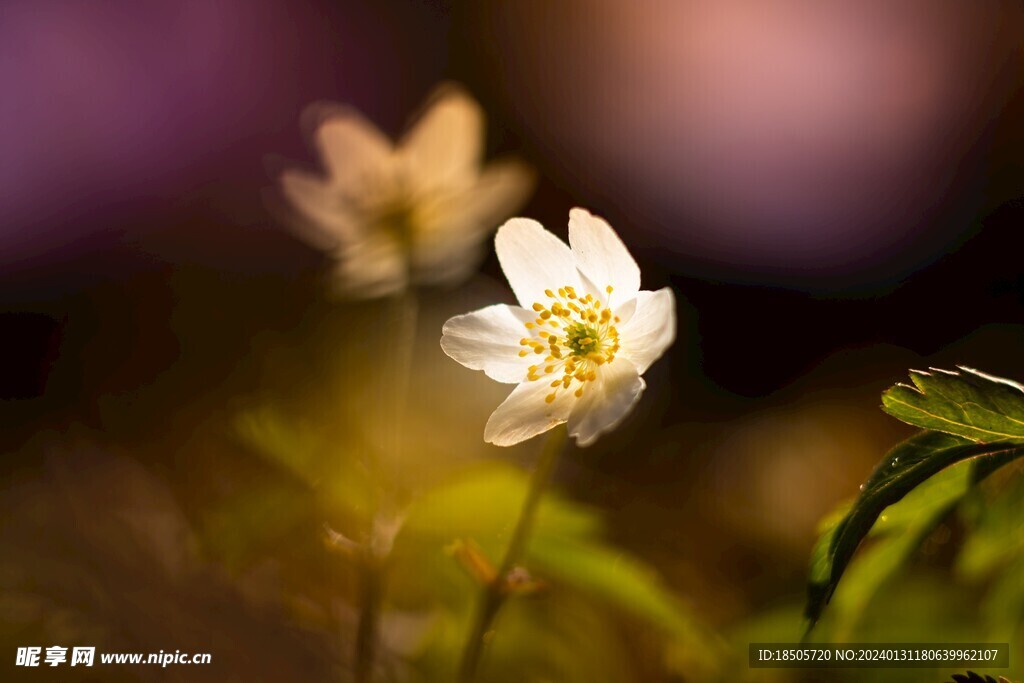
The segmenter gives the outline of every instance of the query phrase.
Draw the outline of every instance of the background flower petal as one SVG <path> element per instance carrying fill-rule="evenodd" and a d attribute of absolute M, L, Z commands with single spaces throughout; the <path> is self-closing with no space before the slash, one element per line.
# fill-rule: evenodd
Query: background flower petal
<path fill-rule="evenodd" d="M 478 269 L 486 254 L 484 247 L 479 237 L 472 235 L 459 236 L 453 235 L 449 237 L 418 239 L 410 255 L 410 263 L 415 284 L 428 286 L 457 284 L 469 278 Z"/>
<path fill-rule="evenodd" d="M 342 247 L 332 255 L 336 261 L 332 285 L 335 294 L 353 298 L 375 298 L 399 292 L 408 285 L 408 272 L 405 252 L 401 244 L 386 234 L 379 232 L 365 235 L 365 238 Z"/>
<path fill-rule="evenodd" d="M 598 289 L 603 296 L 608 285 L 614 286 L 613 298 L 620 301 L 631 299 L 640 288 L 640 271 L 637 264 L 618 235 L 604 219 L 593 215 L 581 208 L 575 208 L 570 211 L 568 236 L 577 267 Z"/>
<path fill-rule="evenodd" d="M 485 426 L 484 435 L 485 441 L 500 446 L 511 446 L 530 438 L 566 421 L 575 399 L 570 391 L 559 391 L 555 402 L 546 403 L 545 398 L 552 390 L 548 383 L 543 379 L 531 382 L 525 382 L 518 385 L 509 396 L 493 413 Z"/>
<path fill-rule="evenodd" d="M 619 356 L 614 361 L 603 366 L 595 381 L 587 384 L 582 397 L 577 399 L 568 422 L 568 434 L 576 438 L 577 446 L 584 447 L 590 445 L 602 434 L 615 428 L 624 418 L 639 399 L 646 385 L 629 359 Z"/>
<path fill-rule="evenodd" d="M 442 329 L 441 348 L 452 358 L 468 368 L 484 371 L 491 379 L 506 383 L 518 383 L 523 381 L 530 365 L 537 362 L 535 354 L 520 358 L 519 353 L 523 348 L 518 341 L 527 334 L 523 324 L 534 318 L 534 312 L 498 303 L 468 314 L 456 316 L 447 321 Z"/>
<path fill-rule="evenodd" d="M 636 297 L 635 311 L 631 317 L 618 327 L 622 346 L 619 355 L 627 358 L 634 363 L 639 373 L 643 374 L 655 360 L 659 358 L 674 341 L 676 332 L 676 314 L 674 293 L 668 286 L 655 292 L 639 291 Z"/>
<path fill-rule="evenodd" d="M 341 105 L 318 104 L 308 108 L 303 114 L 303 127 L 313 129 L 314 142 L 323 164 L 333 181 L 347 189 L 380 177 L 382 170 L 393 160 L 393 144 L 384 134 L 355 110 Z"/>
<path fill-rule="evenodd" d="M 513 218 L 500 227 L 495 237 L 495 248 L 500 264 L 519 303 L 529 310 L 535 302 L 547 302 L 544 289 L 555 289 L 567 285 L 578 287 L 580 280 L 569 247 L 557 237 L 548 231 L 538 222 L 523 218 Z"/>
<path fill-rule="evenodd" d="M 401 157 L 410 167 L 413 172 L 412 182 L 436 187 L 471 183 L 479 167 L 482 157 L 484 128 L 483 113 L 478 103 L 460 87 L 449 84 L 438 89 L 431 98 L 424 113 L 403 138 L 398 147 Z"/>
<path fill-rule="evenodd" d="M 525 202 L 535 185 L 536 176 L 531 167 L 517 159 L 505 159 L 488 164 L 476 179 L 473 185 L 464 192 L 450 193 L 439 199 L 433 208 L 434 213 L 426 232 L 447 235 L 454 233 L 472 233 L 478 239 L 495 230 L 500 222 Z"/>
<path fill-rule="evenodd" d="M 301 170 L 287 169 L 280 175 L 281 192 L 293 211 L 293 215 L 287 218 L 290 227 L 304 240 L 311 245 L 322 250 L 334 249 L 357 238 L 361 224 L 350 214 L 337 190 L 324 178 Z"/>
<path fill-rule="evenodd" d="M 530 167 L 520 161 L 511 159 L 488 165 L 472 187 L 464 192 L 449 193 L 436 200 L 424 214 L 420 228 L 413 236 L 411 259 L 415 280 L 421 284 L 435 284 L 460 281 L 477 269 L 485 254 L 484 239 L 495 230 L 499 222 L 524 202 L 534 186 L 535 176 Z"/>

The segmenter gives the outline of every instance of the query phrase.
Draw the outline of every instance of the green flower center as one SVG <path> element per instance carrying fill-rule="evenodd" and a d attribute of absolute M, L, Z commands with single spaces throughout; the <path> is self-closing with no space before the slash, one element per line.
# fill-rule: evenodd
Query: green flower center
<path fill-rule="evenodd" d="M 520 340 L 520 358 L 535 354 L 543 361 L 528 367 L 527 377 L 529 381 L 547 380 L 552 390 L 544 399 L 551 404 L 560 392 L 576 385 L 572 393 L 577 399 L 583 395 L 585 384 L 596 381 L 600 367 L 613 361 L 619 349 L 619 336 L 616 325 L 621 321 L 606 304 L 592 294 L 579 295 L 572 286 L 567 285 L 556 290 L 545 290 L 545 296 L 551 301 L 534 303 L 532 307 L 537 314 L 536 319 L 524 323 L 529 335 Z M 608 286 L 605 290 L 610 297 L 614 288 Z"/>
<path fill-rule="evenodd" d="M 580 323 L 576 323 L 569 326 L 565 329 L 565 338 L 564 345 L 570 349 L 574 357 L 585 357 L 597 350 L 601 337 L 599 332 L 592 327 Z"/>

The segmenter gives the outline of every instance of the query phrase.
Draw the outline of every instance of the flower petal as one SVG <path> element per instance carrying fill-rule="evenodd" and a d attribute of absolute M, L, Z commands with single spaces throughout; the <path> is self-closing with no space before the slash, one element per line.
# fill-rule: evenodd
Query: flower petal
<path fill-rule="evenodd" d="M 335 188 L 323 178 L 300 170 L 290 169 L 284 171 L 279 179 L 281 193 L 298 215 L 289 218 L 290 227 L 302 238 L 314 247 L 323 250 L 335 249 L 340 245 L 355 239 L 360 230 L 359 222 L 354 220 Z"/>
<path fill-rule="evenodd" d="M 504 402 L 496 409 L 487 422 L 484 432 L 484 440 L 498 446 L 512 446 L 567 421 L 574 399 L 571 391 L 559 391 L 555 401 L 547 403 L 545 398 L 551 391 L 549 384 L 542 379 L 537 381 L 525 382 L 518 385 Z"/>
<path fill-rule="evenodd" d="M 508 159 L 487 165 L 471 187 L 464 191 L 447 193 L 438 198 L 431 207 L 429 224 L 424 227 L 424 232 L 430 235 L 451 235 L 455 233 L 469 233 L 480 235 L 494 231 L 503 220 L 524 202 L 535 184 L 535 174 L 529 166 L 518 160 Z"/>
<path fill-rule="evenodd" d="M 578 399 L 569 419 L 568 429 L 569 435 L 576 438 L 578 446 L 583 447 L 590 445 L 602 434 L 615 428 L 625 417 L 639 399 L 646 385 L 634 366 L 628 359 L 620 357 L 602 367 L 595 381 L 587 384 L 582 397 Z"/>
<path fill-rule="evenodd" d="M 620 355 L 632 361 L 641 375 L 646 371 L 650 365 L 660 357 L 674 341 L 676 332 L 676 312 L 674 295 L 672 289 L 667 287 L 655 292 L 641 291 L 637 294 L 635 309 L 631 317 L 619 326 L 621 345 Z"/>
<path fill-rule="evenodd" d="M 555 289 L 567 285 L 578 287 L 580 282 L 569 247 L 557 237 L 548 231 L 538 222 L 523 218 L 512 218 L 499 228 L 495 237 L 495 248 L 500 264 L 519 303 L 525 308 L 530 309 L 534 303 L 547 301 L 544 289 Z"/>
<path fill-rule="evenodd" d="M 535 314 L 518 307 L 499 304 L 490 306 L 468 314 L 456 316 L 448 320 L 442 328 L 441 346 L 446 354 L 466 367 L 476 370 L 483 370 L 490 378 L 502 383 L 518 383 L 524 381 L 530 365 L 536 362 L 534 354 L 521 358 L 519 353 L 524 347 L 518 342 L 527 332 L 523 324 L 534 319 Z"/>
<path fill-rule="evenodd" d="M 326 170 L 337 184 L 346 188 L 357 187 L 368 179 L 379 178 L 392 163 L 393 149 L 392 142 L 371 123 L 355 110 L 342 106 L 334 105 L 328 109 L 322 106 L 309 109 L 303 114 L 304 125 L 315 127 L 314 141 Z"/>
<path fill-rule="evenodd" d="M 531 167 L 521 161 L 514 159 L 506 159 L 490 163 L 485 167 L 462 205 L 462 210 L 478 229 L 489 232 L 497 228 L 499 222 L 522 205 L 531 193 L 536 183 L 536 175 Z"/>
<path fill-rule="evenodd" d="M 408 278 L 405 252 L 401 244 L 385 234 L 377 233 L 368 236 L 364 239 L 343 246 L 331 255 L 336 261 L 332 286 L 335 294 L 347 298 L 375 298 L 399 292 L 406 287 Z"/>
<path fill-rule="evenodd" d="M 432 286 L 457 284 L 471 277 L 478 269 L 486 254 L 480 239 L 461 239 L 459 240 L 434 240 L 417 242 L 412 252 L 410 262 L 413 278 L 418 285 Z"/>
<path fill-rule="evenodd" d="M 435 92 L 428 107 L 422 116 L 402 139 L 398 146 L 399 154 L 412 171 L 414 184 L 436 187 L 470 183 L 477 173 L 482 155 L 484 129 L 482 112 L 478 103 L 457 85 L 445 85 Z"/>
<path fill-rule="evenodd" d="M 532 169 L 520 162 L 511 160 L 489 165 L 473 186 L 465 191 L 445 193 L 421 212 L 419 228 L 412 236 L 411 261 L 416 281 L 425 284 L 455 282 L 464 279 L 477 269 L 485 254 L 483 242 L 487 234 L 494 231 L 499 221 L 509 215 L 525 198 L 532 188 L 534 180 Z"/>
<path fill-rule="evenodd" d="M 622 302 L 634 297 L 640 286 L 640 269 L 619 237 L 607 222 L 583 209 L 575 208 L 570 211 L 569 230 L 569 240 L 577 267 L 599 290 L 602 295 L 610 284 L 614 289 L 613 298 Z"/>

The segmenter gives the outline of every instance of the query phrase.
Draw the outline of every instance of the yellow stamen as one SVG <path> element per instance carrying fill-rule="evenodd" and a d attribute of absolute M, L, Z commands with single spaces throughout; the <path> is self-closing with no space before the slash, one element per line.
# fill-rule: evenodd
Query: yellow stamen
<path fill-rule="evenodd" d="M 534 321 L 523 323 L 530 334 L 519 341 L 525 348 L 519 352 L 522 358 L 532 353 L 545 356 L 543 362 L 528 367 L 527 380 L 532 381 L 546 377 L 553 391 L 544 397 L 547 404 L 555 401 L 560 390 L 571 390 L 577 399 L 583 395 L 586 383 L 597 381 L 600 366 L 613 361 L 619 349 L 619 334 L 614 325 L 619 319 L 606 304 L 592 293 L 581 295 L 571 286 L 543 290 L 549 301 L 533 303 L 532 308 L 538 315 Z M 562 330 L 557 334 L 541 328 L 548 326 Z M 609 285 L 605 290 L 610 295 L 613 289 Z"/>

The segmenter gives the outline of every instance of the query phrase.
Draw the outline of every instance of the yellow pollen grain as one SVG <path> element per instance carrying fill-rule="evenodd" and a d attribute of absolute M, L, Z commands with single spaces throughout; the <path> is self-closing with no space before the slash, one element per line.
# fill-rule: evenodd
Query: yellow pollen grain
<path fill-rule="evenodd" d="M 544 397 L 547 404 L 555 401 L 560 391 L 569 390 L 579 399 L 584 393 L 586 383 L 596 381 L 599 367 L 612 361 L 619 348 L 619 334 L 612 322 L 620 322 L 607 304 L 592 293 L 581 295 L 570 285 L 543 291 L 550 301 L 546 303 L 536 302 L 531 308 L 538 314 L 534 321 L 523 323 L 530 334 L 519 342 L 527 348 L 520 351 L 520 357 L 528 356 L 531 351 L 544 357 L 542 362 L 529 366 L 526 379 L 533 381 L 544 378 L 553 391 Z M 610 295 L 613 289 L 609 285 L 605 290 Z M 549 325 L 559 331 L 547 331 Z"/>

